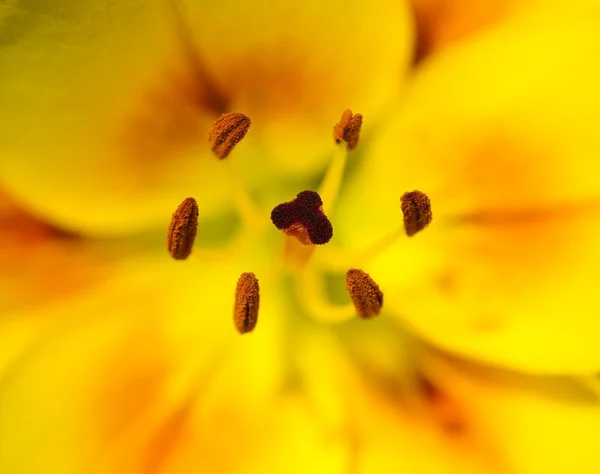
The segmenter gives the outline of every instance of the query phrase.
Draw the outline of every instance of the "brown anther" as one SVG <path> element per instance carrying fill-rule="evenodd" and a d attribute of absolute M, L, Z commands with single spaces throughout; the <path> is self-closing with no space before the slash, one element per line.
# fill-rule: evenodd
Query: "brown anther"
<path fill-rule="evenodd" d="M 342 114 L 340 122 L 335 125 L 333 129 L 333 136 L 338 145 L 342 141 L 346 141 L 348 150 L 352 150 L 357 147 L 363 116 L 359 113 L 353 115 L 351 109 L 346 109 Z"/>
<path fill-rule="evenodd" d="M 360 317 L 366 319 L 376 316 L 380 313 L 383 303 L 383 294 L 373 279 L 366 273 L 359 269 L 349 269 L 346 274 L 346 288 Z"/>
<path fill-rule="evenodd" d="M 235 296 L 234 315 L 234 322 L 238 331 L 242 334 L 252 331 L 255 327 L 257 323 L 259 307 L 259 287 L 258 280 L 253 272 L 241 273 L 237 283 Z"/>
<path fill-rule="evenodd" d="M 404 223 L 406 234 L 410 237 L 427 227 L 432 220 L 431 204 L 427 195 L 420 191 L 416 190 L 414 191 L 404 193 L 401 198 L 401 207 L 404 218 Z"/>
<path fill-rule="evenodd" d="M 172 215 L 167 234 L 167 247 L 170 254 L 174 259 L 181 260 L 185 259 L 191 254 L 197 231 L 199 211 L 197 202 L 194 198 L 188 197 L 180 204 Z"/>
<path fill-rule="evenodd" d="M 245 136 L 251 124 L 250 118 L 240 113 L 234 112 L 229 112 L 221 115 L 216 121 L 212 127 L 209 134 L 209 141 L 212 150 L 220 160 L 227 157 L 232 150 Z"/>

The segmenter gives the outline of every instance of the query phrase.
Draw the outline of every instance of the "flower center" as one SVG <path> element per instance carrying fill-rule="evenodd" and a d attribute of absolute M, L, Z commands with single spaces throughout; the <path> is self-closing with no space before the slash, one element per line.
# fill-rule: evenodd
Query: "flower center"
<path fill-rule="evenodd" d="M 303 191 L 297 195 L 295 199 L 289 202 L 283 203 L 275 207 L 271 214 L 271 219 L 273 223 L 278 229 L 283 230 L 288 235 L 294 236 L 304 245 L 322 245 L 327 243 L 333 237 L 333 228 L 329 220 L 325 215 L 323 211 L 323 202 L 317 192 L 311 191 Z"/>
<path fill-rule="evenodd" d="M 284 255 L 277 268 L 281 274 L 289 274 L 292 278 L 298 301 L 304 306 L 305 312 L 317 320 L 326 323 L 339 323 L 358 316 L 366 320 L 381 313 L 383 302 L 383 292 L 372 277 L 359 268 L 393 244 L 404 235 L 411 237 L 428 226 L 432 218 L 431 205 L 426 194 L 416 190 L 405 193 L 399 200 L 404 222 L 397 230 L 370 247 L 359 252 L 343 253 L 327 245 L 334 236 L 334 226 L 327 216 L 334 208 L 344 176 L 348 153 L 357 147 L 363 118 L 361 114 L 355 114 L 345 109 L 339 122 L 333 128 L 333 138 L 336 144 L 332 159 L 318 191 L 302 190 L 292 200 L 275 205 L 270 214 L 273 225 L 285 235 Z M 229 159 L 222 162 L 228 171 L 233 190 L 232 197 L 238 214 L 245 229 L 223 252 L 227 253 L 236 248 L 232 255 L 253 251 L 249 242 L 256 242 L 264 237 L 268 223 L 260 206 L 251 198 L 236 169 L 234 160 Z M 185 198 L 173 215 L 168 229 L 167 246 L 172 257 L 178 260 L 187 259 L 192 252 L 198 224 L 198 205 L 193 198 Z M 236 328 L 241 334 L 250 332 L 257 326 L 259 302 L 259 276 L 249 271 L 241 274 L 236 287 L 233 321 Z M 222 160 L 230 155 L 249 130 L 251 123 L 250 119 L 241 113 L 231 112 L 220 115 L 209 132 L 209 143 L 215 155 Z M 350 302 L 343 304 L 331 302 L 325 287 L 324 275 L 346 271 L 345 286 Z M 199 258 L 205 259 L 212 251 L 199 249 Z"/>

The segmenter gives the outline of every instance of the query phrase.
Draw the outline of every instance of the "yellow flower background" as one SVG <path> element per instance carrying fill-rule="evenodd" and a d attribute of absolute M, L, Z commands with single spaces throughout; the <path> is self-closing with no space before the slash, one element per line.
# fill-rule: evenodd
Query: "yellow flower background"
<path fill-rule="evenodd" d="M 396 0 L 308 2 L 155 0 L 0 0 L 0 472 L 8 474 L 264 473 L 273 472 L 374 473 L 397 472 L 481 474 L 598 473 L 600 424 L 600 307 L 598 292 L 600 205 L 600 6 L 593 0 Z M 272 208 L 304 190 L 320 190 L 334 229 L 334 238 L 305 261 L 268 219 Z M 164 245 L 171 212 L 189 195 L 198 199 L 200 219 L 195 249 L 187 261 L 172 261 Z M 358 318 L 344 289 L 343 275 L 352 266 L 367 271 L 385 293 L 382 313 L 369 321 Z M 260 313 L 255 331 L 240 336 L 232 322 L 235 283 L 242 272 L 256 272 L 261 288 Z M 252 119 L 250 131 L 224 162 L 212 155 L 207 139 L 210 126 L 222 112 L 242 112 Z M 403 235 L 399 196 L 416 189 L 429 194 L 434 221 L 411 239 Z M 348 153 L 332 139 L 332 127 L 347 107 L 365 116 L 358 148 Z"/>

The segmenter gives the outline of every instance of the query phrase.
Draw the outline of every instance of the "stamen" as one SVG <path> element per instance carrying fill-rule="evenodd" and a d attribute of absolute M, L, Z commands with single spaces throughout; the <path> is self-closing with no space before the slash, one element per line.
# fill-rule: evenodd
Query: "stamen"
<path fill-rule="evenodd" d="M 334 138 L 338 144 L 342 141 L 346 141 L 348 150 L 352 150 L 355 149 L 358 143 L 363 116 L 358 113 L 353 115 L 351 109 L 346 109 L 342 114 L 340 122 L 335 125 L 333 129 L 333 134 Z"/>
<path fill-rule="evenodd" d="M 346 275 L 346 287 L 360 317 L 367 319 L 378 315 L 381 310 L 383 302 L 383 294 L 373 279 L 366 273 L 359 269 L 349 269 Z"/>
<path fill-rule="evenodd" d="M 339 123 L 334 126 L 334 138 L 339 145 L 343 141 L 347 141 L 347 146 L 337 146 L 333 157 L 319 190 L 319 194 L 321 195 L 327 211 L 331 211 L 334 207 L 342 182 L 347 159 L 347 151 L 355 148 L 358 141 L 362 118 L 361 114 L 352 115 L 351 110 L 345 110 Z"/>
<path fill-rule="evenodd" d="M 303 245 L 322 245 L 330 241 L 333 235 L 333 228 L 329 220 L 325 215 L 322 208 L 323 203 L 318 193 L 311 191 L 303 191 L 297 195 L 295 199 L 289 202 L 280 204 L 273 209 L 271 215 L 271 219 L 273 223 L 279 230 L 283 230 L 286 234 L 296 237 Z"/>
<path fill-rule="evenodd" d="M 209 141 L 212 150 L 220 160 L 226 158 L 232 150 L 245 136 L 251 124 L 250 118 L 240 113 L 234 112 L 221 114 L 212 127 L 209 134 Z M 248 194 L 240 177 L 232 162 L 228 162 L 226 166 L 232 188 L 232 196 L 238 211 L 246 225 L 257 227 L 261 221 L 259 208 Z"/>
<path fill-rule="evenodd" d="M 209 135 L 209 141 L 212 150 L 219 159 L 223 159 L 227 157 L 232 150 L 245 136 L 250 126 L 251 122 L 250 118 L 240 113 L 234 112 L 230 112 L 221 115 L 214 124 L 211 129 Z"/>
<path fill-rule="evenodd" d="M 410 237 L 427 227 L 430 223 L 432 219 L 431 203 L 427 195 L 420 191 L 416 190 L 415 191 L 404 193 L 401 198 L 401 207 L 404 217 L 404 223 L 406 234 Z"/>
<path fill-rule="evenodd" d="M 238 331 L 242 334 L 253 331 L 257 323 L 259 307 L 259 287 L 258 280 L 253 272 L 241 273 L 237 283 L 235 296 L 234 317 L 234 322 Z"/>
<path fill-rule="evenodd" d="M 348 263 L 364 265 L 391 247 L 405 234 L 410 237 L 427 227 L 430 223 L 432 219 L 431 205 L 428 196 L 420 191 L 415 191 L 404 193 L 401 198 L 401 206 L 404 217 L 404 225 L 395 230 L 389 234 L 384 236 L 365 249 L 348 252 L 342 252 L 333 248 L 325 255 L 320 256 L 322 261 L 330 270 L 341 270 L 348 267 Z"/>
<path fill-rule="evenodd" d="M 179 205 L 173 214 L 169 226 L 167 236 L 167 247 L 170 254 L 175 260 L 182 260 L 187 258 L 191 254 L 197 231 L 199 211 L 197 202 L 194 198 L 188 197 Z"/>

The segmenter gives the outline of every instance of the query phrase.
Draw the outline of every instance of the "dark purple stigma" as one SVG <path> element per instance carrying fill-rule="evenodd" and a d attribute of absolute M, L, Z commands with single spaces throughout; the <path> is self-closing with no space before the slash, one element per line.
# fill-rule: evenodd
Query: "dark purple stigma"
<path fill-rule="evenodd" d="M 333 228 L 329 220 L 323 212 L 322 208 L 323 202 L 317 192 L 307 190 L 299 193 L 294 200 L 280 204 L 273 209 L 271 215 L 271 219 L 274 225 L 280 230 L 284 230 L 288 229 L 294 225 L 300 225 L 305 228 L 311 243 L 318 245 L 326 244 L 333 237 Z"/>

